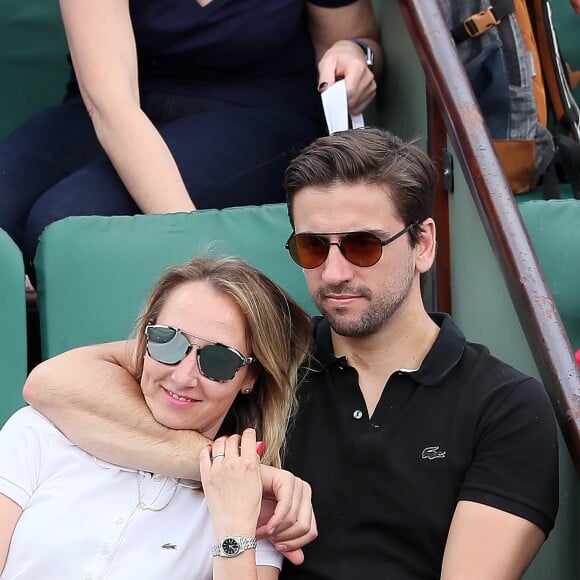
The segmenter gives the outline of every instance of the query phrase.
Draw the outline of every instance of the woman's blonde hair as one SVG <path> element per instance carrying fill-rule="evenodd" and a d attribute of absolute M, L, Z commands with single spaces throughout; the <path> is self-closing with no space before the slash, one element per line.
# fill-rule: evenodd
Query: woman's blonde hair
<path fill-rule="evenodd" d="M 138 323 L 134 331 L 135 347 L 133 354 L 133 373 L 140 381 L 143 369 L 143 360 L 146 353 L 145 327 L 150 323 L 156 323 L 160 312 L 172 292 L 183 284 L 200 281 L 229 297 L 238 305 L 245 319 L 247 335 L 252 354 L 257 360 L 251 365 L 260 365 L 253 390 L 249 395 L 238 394 L 227 414 L 217 436 L 239 433 L 250 426 L 255 429 L 259 440 L 265 441 L 262 463 L 280 467 L 287 424 L 295 408 L 295 396 L 299 368 L 309 353 L 312 342 L 312 329 L 310 317 L 283 289 L 258 270 L 240 259 L 229 257 L 219 259 L 195 258 L 182 265 L 169 268 L 156 283 L 143 309 Z"/>

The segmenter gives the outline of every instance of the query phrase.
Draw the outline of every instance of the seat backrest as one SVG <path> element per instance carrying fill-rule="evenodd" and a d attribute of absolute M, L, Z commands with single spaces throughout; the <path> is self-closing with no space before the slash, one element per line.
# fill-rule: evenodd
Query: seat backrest
<path fill-rule="evenodd" d="M 573 199 L 564 200 L 534 200 L 519 204 L 520 210 L 552 294 L 573 348 L 580 349 L 580 201 Z"/>
<path fill-rule="evenodd" d="M 56 103 L 62 99 L 69 70 L 66 59 L 67 47 L 58 2 L 47 2 L 43 0 L 2 0 L 2 9 L 0 13 L 0 94 L 2 98 L 2 104 L 0 108 L 0 139 L 35 112 L 42 108 Z"/>
<path fill-rule="evenodd" d="M 71 217 L 50 225 L 41 236 L 36 259 L 38 305 L 43 358 L 49 357 L 76 346 L 126 338 L 132 330 L 147 292 L 166 266 L 181 263 L 195 255 L 216 256 L 235 255 L 245 259 L 268 275 L 283 287 L 312 314 L 316 312 L 307 290 L 302 271 L 289 257 L 284 244 L 291 231 L 285 203 L 218 210 L 202 210 L 191 213 L 121 217 Z"/>
<path fill-rule="evenodd" d="M 21 253 L 7 233 L 0 229 L 0 370 L 0 427 L 4 424 L 5 420 L 17 409 L 25 405 L 22 395 L 22 389 L 27 371 L 27 349 L 26 310 L 23 261 Z"/>

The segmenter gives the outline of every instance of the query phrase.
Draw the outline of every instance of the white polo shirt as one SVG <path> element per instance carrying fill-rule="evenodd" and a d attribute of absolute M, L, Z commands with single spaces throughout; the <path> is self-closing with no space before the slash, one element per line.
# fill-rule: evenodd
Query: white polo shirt
<path fill-rule="evenodd" d="M 203 494 L 177 483 L 173 478 L 126 469 L 100 461 L 76 447 L 44 417 L 27 406 L 16 412 L 0 432 L 0 492 L 19 504 L 24 510 L 15 529 L 2 579 L 53 580 L 86 579 L 187 579 L 196 580 L 212 578 L 212 559 L 209 552 L 213 539 L 213 525 Z M 256 564 L 281 568 L 282 556 L 276 552 L 269 542 L 259 541 L 256 553 Z M 140 480 L 141 498 L 138 491 L 137 476 Z M 151 511 L 142 508 L 162 509 Z"/>

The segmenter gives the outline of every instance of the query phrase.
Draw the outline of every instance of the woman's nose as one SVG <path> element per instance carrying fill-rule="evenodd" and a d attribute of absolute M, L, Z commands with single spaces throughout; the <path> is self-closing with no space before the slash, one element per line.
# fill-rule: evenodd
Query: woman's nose
<path fill-rule="evenodd" d="M 194 346 L 184 359 L 174 366 L 173 377 L 176 382 L 177 383 L 184 386 L 188 386 L 196 382 L 200 375 L 197 358 L 197 347 Z"/>

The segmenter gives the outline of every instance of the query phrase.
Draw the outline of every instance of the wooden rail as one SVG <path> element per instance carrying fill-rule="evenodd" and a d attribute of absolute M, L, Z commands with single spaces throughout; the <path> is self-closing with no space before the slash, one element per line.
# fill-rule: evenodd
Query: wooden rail
<path fill-rule="evenodd" d="M 527 233 L 518 208 L 497 159 L 478 106 L 436 0 L 397 0 L 415 47 L 426 77 L 430 118 L 429 129 L 436 132 L 430 136 L 430 152 L 439 160 L 444 144 L 439 131 L 441 118 L 454 148 L 491 246 L 499 264 L 520 321 L 542 379 L 551 397 L 562 432 L 577 472 L 580 477 L 580 376 L 566 332 Z M 448 279 L 437 282 L 439 304 L 450 304 Z M 448 258 L 448 240 L 446 240 L 444 254 L 437 265 L 437 275 L 449 276 Z M 440 187 L 438 207 L 446 208 L 447 194 Z M 448 233 L 448 224 L 443 223 L 439 230 Z M 439 219 L 444 212 L 438 209 Z"/>

